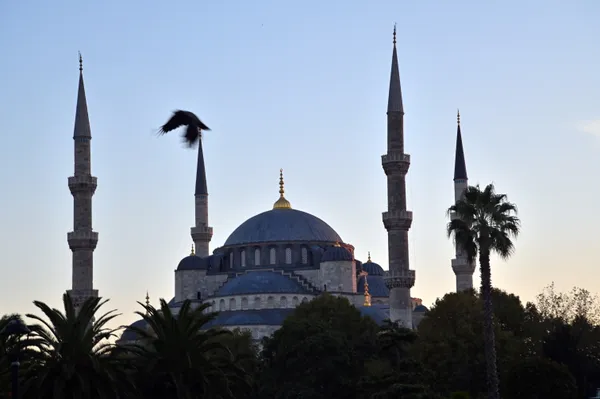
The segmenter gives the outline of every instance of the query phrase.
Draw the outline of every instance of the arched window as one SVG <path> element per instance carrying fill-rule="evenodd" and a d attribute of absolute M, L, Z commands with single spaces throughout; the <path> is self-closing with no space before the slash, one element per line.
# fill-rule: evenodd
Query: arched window
<path fill-rule="evenodd" d="M 267 300 L 267 308 L 273 308 L 274 306 L 274 298 L 271 296 L 269 296 Z"/>
<path fill-rule="evenodd" d="M 217 311 L 216 304 L 217 303 L 213 300 L 211 304 L 210 311 L 213 312 Z"/>
<path fill-rule="evenodd" d="M 275 248 L 271 248 L 270 251 L 270 263 L 271 265 L 275 265 L 276 263 L 276 250 Z"/>
<path fill-rule="evenodd" d="M 287 297 L 283 296 L 280 299 L 280 307 L 283 308 L 287 308 Z"/>
<path fill-rule="evenodd" d="M 225 308 L 225 300 L 223 299 L 222 298 L 219 302 L 219 311 L 223 311 L 227 310 Z"/>
<path fill-rule="evenodd" d="M 241 309 L 243 310 L 247 310 L 248 308 L 248 299 L 247 297 L 243 297 L 241 301 Z"/>
<path fill-rule="evenodd" d="M 229 263 L 230 269 L 233 269 L 234 261 L 234 254 L 232 251 L 229 255 Z"/>
<path fill-rule="evenodd" d="M 240 261 L 241 267 L 245 267 L 246 265 L 246 252 L 247 251 L 243 250 L 241 252 L 241 263 Z"/>
<path fill-rule="evenodd" d="M 229 301 L 229 310 L 236 310 L 236 300 L 235 298 L 231 298 Z"/>
<path fill-rule="evenodd" d="M 259 248 L 256 248 L 254 254 L 254 265 L 257 266 L 261 264 L 261 252 Z"/>
<path fill-rule="evenodd" d="M 295 307 L 298 306 L 299 302 L 299 301 L 298 297 L 294 296 L 292 300 L 292 304 L 294 308 Z"/>
<path fill-rule="evenodd" d="M 257 296 L 257 297 L 254 298 L 254 309 L 261 309 L 262 305 L 261 300 L 261 298 Z"/>
<path fill-rule="evenodd" d="M 308 301 L 309 300 L 305 297 L 303 297 L 302 302 L 303 303 L 307 303 Z"/>
<path fill-rule="evenodd" d="M 291 264 L 292 262 L 292 251 L 289 247 L 285 249 L 285 263 L 287 264 Z"/>
<path fill-rule="evenodd" d="M 307 264 L 308 262 L 308 252 L 307 248 L 303 247 L 301 250 L 302 265 L 303 264 Z"/>

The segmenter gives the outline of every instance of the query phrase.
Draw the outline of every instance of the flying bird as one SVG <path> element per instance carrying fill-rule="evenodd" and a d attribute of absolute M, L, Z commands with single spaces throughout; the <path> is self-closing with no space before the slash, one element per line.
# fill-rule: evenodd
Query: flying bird
<path fill-rule="evenodd" d="M 163 135 L 182 126 L 187 126 L 185 134 L 183 136 L 186 143 L 190 147 L 194 146 L 201 136 L 201 131 L 203 130 L 210 131 L 211 129 L 207 126 L 193 113 L 189 111 L 180 110 L 176 110 L 173 115 L 159 130 L 159 134 Z"/>

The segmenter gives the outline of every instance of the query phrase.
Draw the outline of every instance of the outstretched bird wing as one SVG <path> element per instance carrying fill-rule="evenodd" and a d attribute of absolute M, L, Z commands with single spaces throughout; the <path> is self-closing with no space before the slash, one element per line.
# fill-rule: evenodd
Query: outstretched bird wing
<path fill-rule="evenodd" d="M 178 128 L 179 127 L 185 125 L 189 125 L 192 121 L 190 117 L 189 112 L 180 110 L 174 112 L 172 117 L 160 128 L 159 133 L 164 134 Z"/>

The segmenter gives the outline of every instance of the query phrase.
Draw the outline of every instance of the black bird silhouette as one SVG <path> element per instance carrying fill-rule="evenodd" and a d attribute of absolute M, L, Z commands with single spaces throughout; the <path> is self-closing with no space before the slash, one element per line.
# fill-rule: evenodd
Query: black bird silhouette
<path fill-rule="evenodd" d="M 193 113 L 189 111 L 180 110 L 176 110 L 171 118 L 160 128 L 159 133 L 163 135 L 182 126 L 188 126 L 183 137 L 188 146 L 191 147 L 195 145 L 200 138 L 202 130 L 210 131 L 211 129 L 207 126 Z"/>

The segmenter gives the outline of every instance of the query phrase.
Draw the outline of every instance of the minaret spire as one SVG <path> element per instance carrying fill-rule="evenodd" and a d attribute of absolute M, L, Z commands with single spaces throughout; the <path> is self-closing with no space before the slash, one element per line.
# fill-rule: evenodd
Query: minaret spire
<path fill-rule="evenodd" d="M 209 255 L 209 246 L 213 233 L 213 228 L 208 225 L 208 196 L 205 164 L 203 154 L 202 137 L 200 137 L 198 148 L 197 169 L 195 187 L 195 226 L 191 228 L 191 236 L 195 246 L 195 254 L 201 257 L 205 257 Z"/>
<path fill-rule="evenodd" d="M 393 38 L 393 48 L 390 83 L 388 98 L 388 112 L 399 112 L 404 113 L 403 104 L 402 94 L 401 90 L 399 69 L 397 52 L 396 45 L 396 25 L 394 25 Z"/>
<path fill-rule="evenodd" d="M 455 160 L 454 177 L 454 181 L 461 180 L 467 180 L 467 176 L 466 165 L 463 147 L 461 130 L 460 119 L 460 113 L 461 112 L 457 111 L 457 136 L 456 141 Z"/>
<path fill-rule="evenodd" d="M 396 45 L 396 29 L 394 26 L 392 61 L 387 112 L 387 154 L 382 156 L 382 165 L 387 178 L 388 211 L 383 213 L 383 222 L 388 234 L 389 272 L 385 280 L 390 292 L 389 300 L 391 321 L 398 322 L 407 328 L 412 328 L 412 306 L 410 290 L 414 285 L 415 279 L 415 271 L 410 269 L 409 264 L 408 232 L 412 223 L 412 212 L 407 210 L 405 178 L 410 166 L 410 155 L 404 153 L 404 112 L 400 82 L 400 78 Z"/>
<path fill-rule="evenodd" d="M 463 195 L 468 186 L 468 182 L 465 158 L 464 153 L 462 139 L 460 119 L 460 113 L 457 109 L 457 130 L 455 156 L 454 179 L 454 191 L 455 201 L 459 201 Z M 473 276 L 475 268 L 474 262 L 469 262 L 466 253 L 456 245 L 455 250 L 455 259 L 451 259 L 451 265 L 456 277 L 456 288 L 457 292 L 473 288 Z M 452 217 L 456 217 L 454 214 Z"/>
<path fill-rule="evenodd" d="M 76 307 L 80 306 L 83 301 L 90 297 L 98 297 L 98 291 L 93 288 L 93 253 L 96 247 L 98 239 L 98 233 L 92 230 L 92 199 L 97 186 L 97 178 L 91 175 L 91 132 L 83 76 L 83 61 L 79 52 L 79 81 L 74 130 L 73 134 L 75 151 L 74 168 L 74 176 L 68 178 L 68 185 L 74 199 L 74 226 L 73 231 L 68 233 L 67 238 L 69 246 L 72 251 L 72 289 L 68 291 Z"/>

